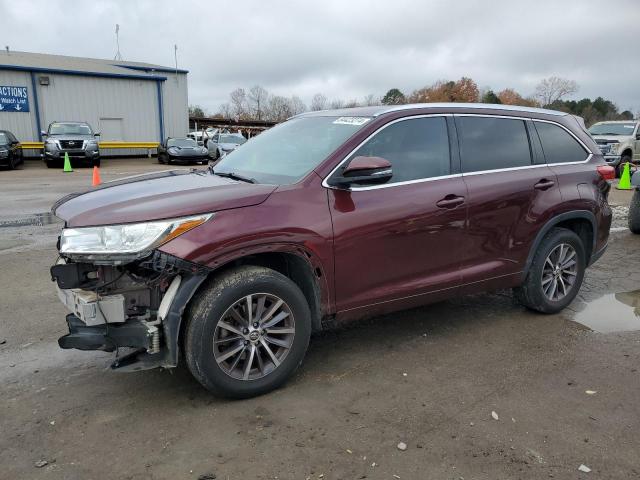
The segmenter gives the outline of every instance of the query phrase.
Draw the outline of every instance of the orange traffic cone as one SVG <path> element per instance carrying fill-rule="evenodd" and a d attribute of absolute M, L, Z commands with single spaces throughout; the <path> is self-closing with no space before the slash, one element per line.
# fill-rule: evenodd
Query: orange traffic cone
<path fill-rule="evenodd" d="M 96 166 L 93 167 L 92 186 L 96 186 L 100 184 L 101 184 L 101 180 L 99 170 L 100 169 Z"/>

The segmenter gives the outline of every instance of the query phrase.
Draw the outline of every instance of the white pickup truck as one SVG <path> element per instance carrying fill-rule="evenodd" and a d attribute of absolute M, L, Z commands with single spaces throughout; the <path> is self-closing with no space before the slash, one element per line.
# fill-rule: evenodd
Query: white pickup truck
<path fill-rule="evenodd" d="M 631 162 L 635 164 L 640 164 L 640 121 L 634 120 L 628 121 L 609 121 L 599 122 L 591 126 L 588 131 L 598 145 L 604 157 L 608 164 L 616 168 L 616 175 L 620 176 L 623 163 Z"/>

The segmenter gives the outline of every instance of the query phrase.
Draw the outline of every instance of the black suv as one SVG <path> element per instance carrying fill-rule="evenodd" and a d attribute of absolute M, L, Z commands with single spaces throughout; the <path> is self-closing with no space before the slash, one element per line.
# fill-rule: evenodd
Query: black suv
<path fill-rule="evenodd" d="M 84 122 L 70 122 L 52 122 L 49 126 L 46 132 L 41 132 L 43 137 L 45 137 L 44 148 L 44 159 L 47 167 L 52 168 L 57 166 L 61 166 L 66 152 L 71 159 L 78 159 L 92 166 L 100 166 L 100 157 L 98 141 L 99 133 L 94 133 L 90 125 Z"/>

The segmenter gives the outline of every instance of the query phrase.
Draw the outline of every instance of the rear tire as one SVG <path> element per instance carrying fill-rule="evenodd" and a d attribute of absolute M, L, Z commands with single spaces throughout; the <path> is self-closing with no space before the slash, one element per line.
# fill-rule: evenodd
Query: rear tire
<path fill-rule="evenodd" d="M 299 287 L 285 276 L 268 268 L 252 266 L 239 266 L 215 278 L 195 297 L 190 309 L 185 334 L 185 356 L 189 370 L 202 385 L 215 394 L 232 398 L 248 398 L 266 393 L 284 384 L 301 364 L 307 349 L 311 332 L 311 318 L 309 306 Z M 251 304 L 251 313 L 248 313 L 247 303 Z"/>
<path fill-rule="evenodd" d="M 636 189 L 633 194 L 630 204 L 628 215 L 628 226 L 630 231 L 635 234 L 640 234 L 640 190 Z"/>
<path fill-rule="evenodd" d="M 586 266 L 586 259 L 585 250 L 581 240 L 573 231 L 563 228 L 555 228 L 546 234 L 535 253 L 526 278 L 524 282 L 520 287 L 514 288 L 514 295 L 521 304 L 532 310 L 543 313 L 550 314 L 559 312 L 571 303 L 578 293 L 583 279 Z"/>

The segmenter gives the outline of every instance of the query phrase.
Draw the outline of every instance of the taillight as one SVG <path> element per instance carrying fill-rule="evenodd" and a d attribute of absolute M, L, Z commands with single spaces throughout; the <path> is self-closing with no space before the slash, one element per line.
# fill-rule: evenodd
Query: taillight
<path fill-rule="evenodd" d="M 597 171 L 603 180 L 614 180 L 615 178 L 615 171 L 614 167 L 607 165 L 598 165 L 597 167 Z"/>

